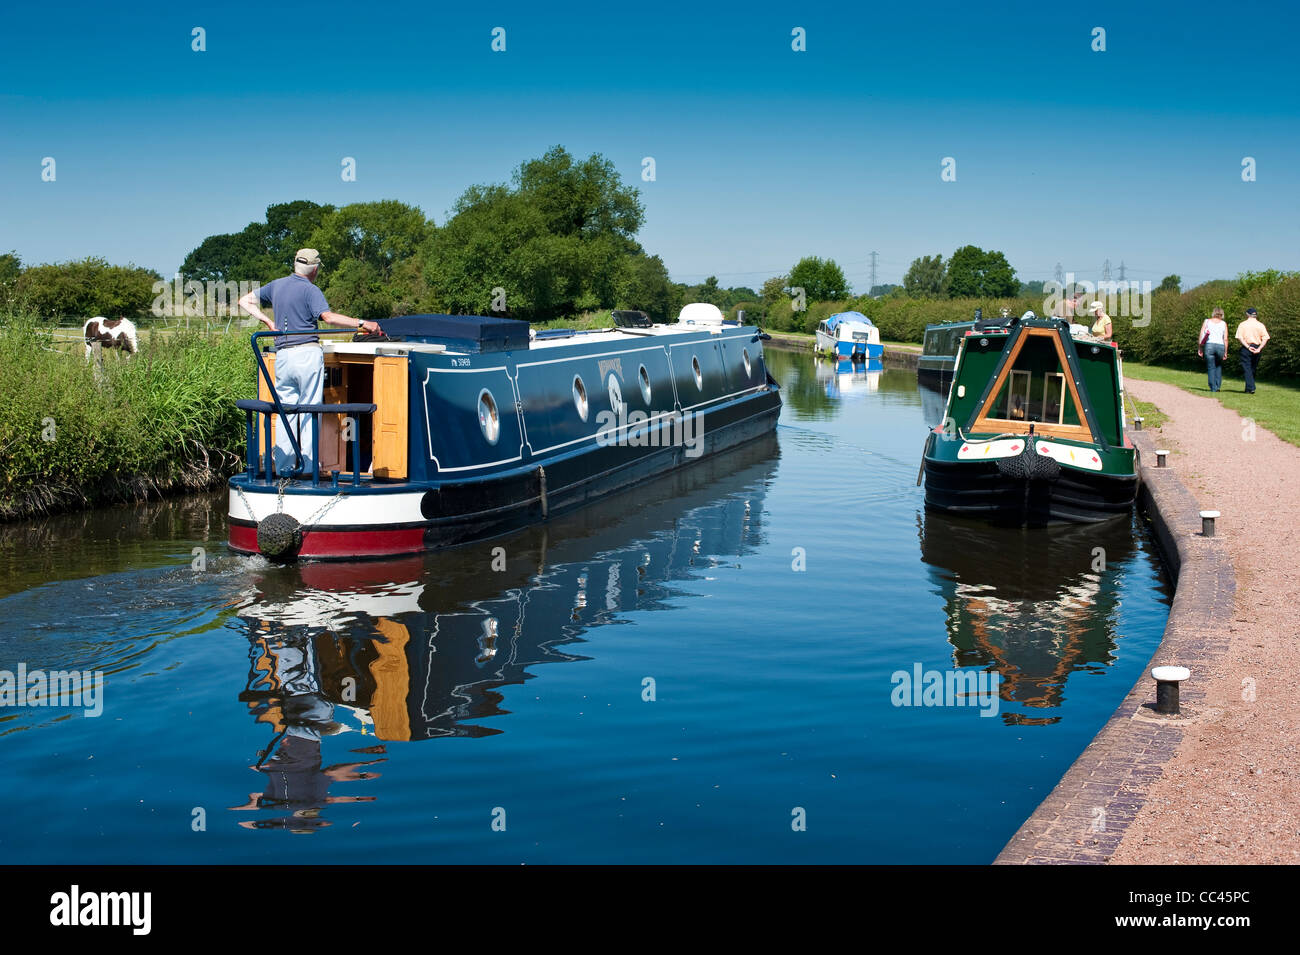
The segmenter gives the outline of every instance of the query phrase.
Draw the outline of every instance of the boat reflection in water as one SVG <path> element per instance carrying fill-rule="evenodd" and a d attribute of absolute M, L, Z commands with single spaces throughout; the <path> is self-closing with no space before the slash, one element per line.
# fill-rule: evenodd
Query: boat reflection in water
<path fill-rule="evenodd" d="M 822 383 L 827 397 L 838 398 L 857 397 L 878 391 L 883 362 L 880 358 L 857 361 L 846 359 L 829 359 L 818 354 L 815 358 L 815 371 L 818 381 Z"/>
<path fill-rule="evenodd" d="M 918 520 L 922 557 L 943 600 L 954 666 L 991 668 L 1000 674 L 1001 717 L 1007 724 L 1040 725 L 1058 721 L 1052 711 L 1064 703 L 1068 678 L 1078 671 L 1097 671 L 1113 662 L 1117 639 L 1118 577 L 1135 554 L 1135 529 L 1128 520 L 1097 525 L 1039 528 L 993 528 L 981 522 L 925 511 Z"/>
<path fill-rule="evenodd" d="M 233 810 L 271 812 L 241 826 L 307 832 L 330 824 L 321 814 L 326 804 L 374 800 L 374 796 L 330 796 L 333 782 L 374 780 L 388 744 L 448 736 L 479 737 L 504 731 L 475 721 L 504 714 L 502 688 L 530 680 L 529 666 L 585 659 L 575 651 L 588 628 L 616 620 L 622 612 L 657 609 L 672 595 L 671 582 L 753 549 L 760 542 L 762 497 L 776 473 L 778 450 L 775 436 L 768 436 L 564 517 L 505 537 L 446 551 L 381 562 L 308 564 L 266 568 L 239 604 L 237 625 L 249 641 L 249 672 L 240 700 L 273 735 L 252 768 L 265 776 L 264 790 Z M 322 737 L 353 733 L 352 760 L 323 767 Z"/>

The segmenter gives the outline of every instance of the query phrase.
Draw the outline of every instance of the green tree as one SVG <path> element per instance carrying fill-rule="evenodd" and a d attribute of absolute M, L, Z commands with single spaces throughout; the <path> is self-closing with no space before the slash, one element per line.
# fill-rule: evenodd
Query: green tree
<path fill-rule="evenodd" d="M 102 258 L 90 257 L 66 263 L 34 265 L 22 270 L 14 284 L 14 298 L 39 315 L 50 317 L 88 318 L 94 315 L 140 317 L 146 313 L 154 298 L 153 283 L 161 278 L 156 272 L 131 265 L 112 265 Z"/>
<path fill-rule="evenodd" d="M 0 255 L 0 307 L 10 307 L 14 304 L 13 295 L 18 278 L 22 270 L 21 260 L 15 251 Z"/>
<path fill-rule="evenodd" d="M 786 297 L 786 290 L 790 284 L 788 276 L 781 275 L 773 277 L 765 281 L 761 288 L 761 297 L 767 304 Z"/>
<path fill-rule="evenodd" d="M 300 248 L 311 246 L 312 235 L 326 215 L 334 211 L 334 207 L 304 200 L 268 205 L 265 222 L 252 222 L 239 232 L 209 236 L 187 255 L 180 268 L 183 278 L 203 281 L 257 281 L 266 283 L 291 271 L 293 254 Z"/>
<path fill-rule="evenodd" d="M 323 212 L 306 245 L 320 252 L 323 272 L 327 276 L 347 259 L 358 260 L 371 266 L 382 279 L 387 280 L 397 264 L 414 256 L 432 235 L 433 225 L 418 208 L 393 200 L 357 203 Z"/>
<path fill-rule="evenodd" d="M 1004 298 L 1015 297 L 1019 291 L 1019 282 L 1002 252 L 994 251 L 985 251 L 973 245 L 966 245 L 955 251 L 948 261 L 948 296 L 954 298 Z"/>
<path fill-rule="evenodd" d="M 919 257 L 913 261 L 904 277 L 903 286 L 908 297 L 939 297 L 946 294 L 948 277 L 946 265 L 941 255 Z"/>
<path fill-rule="evenodd" d="M 670 278 L 660 256 L 634 256 L 627 264 L 617 304 L 618 308 L 642 310 L 658 321 L 668 321 L 675 317 L 680 308 L 678 290 Z"/>
<path fill-rule="evenodd" d="M 1157 290 L 1162 291 L 1170 291 L 1179 292 L 1181 287 L 1181 278 L 1177 274 L 1169 275 L 1163 278 Z"/>
<path fill-rule="evenodd" d="M 757 301 L 759 294 L 755 291 L 747 287 L 739 286 L 741 287 L 733 287 L 727 290 L 725 298 L 725 308 L 730 309 L 742 303 L 751 303 Z"/>
<path fill-rule="evenodd" d="M 556 145 L 540 158 L 522 163 L 513 175 L 516 191 L 526 197 L 542 214 L 547 231 L 553 234 L 589 238 L 597 236 L 620 236 L 630 240 L 643 225 L 644 212 L 637 189 L 625 186 L 612 162 L 595 153 L 579 163 L 561 146 Z"/>
<path fill-rule="evenodd" d="M 252 281 L 267 282 L 286 273 L 288 266 L 269 254 L 267 249 L 265 224 L 252 223 L 239 233 L 220 234 L 207 237 L 187 255 L 180 268 L 183 278 L 204 281 Z"/>
<path fill-rule="evenodd" d="M 326 286 L 322 289 L 332 309 L 356 318 L 371 320 L 387 318 L 394 314 L 395 295 L 374 264 L 360 259 L 345 259 L 329 275 Z"/>
<path fill-rule="evenodd" d="M 728 295 L 727 290 L 720 288 L 716 276 L 709 276 L 705 282 L 685 287 L 684 293 L 686 302 L 706 302 L 722 308 L 726 305 Z"/>
<path fill-rule="evenodd" d="M 788 288 L 803 288 L 807 301 L 831 301 L 845 298 L 849 293 L 850 287 L 840 267 L 831 259 L 823 260 L 817 257 L 804 257 L 791 270 L 788 284 Z"/>
<path fill-rule="evenodd" d="M 264 235 L 265 252 L 278 262 L 282 269 L 289 269 L 291 260 L 298 249 L 311 247 L 311 236 L 326 217 L 336 210 L 332 205 L 322 205 L 306 200 L 296 200 L 287 203 L 273 204 L 267 207 Z"/>
<path fill-rule="evenodd" d="M 514 173 L 511 185 L 472 185 L 452 208 L 452 217 L 427 241 L 424 277 L 446 307 L 454 312 L 487 312 L 494 299 L 493 289 L 504 289 L 507 311 L 512 316 L 542 321 L 583 310 L 605 308 L 647 296 L 663 303 L 668 296 L 667 277 L 659 266 L 637 264 L 646 255 L 633 238 L 644 217 L 638 191 L 623 184 L 611 162 L 595 154 L 579 163 L 561 147 L 554 147 L 539 159 L 524 162 Z"/>

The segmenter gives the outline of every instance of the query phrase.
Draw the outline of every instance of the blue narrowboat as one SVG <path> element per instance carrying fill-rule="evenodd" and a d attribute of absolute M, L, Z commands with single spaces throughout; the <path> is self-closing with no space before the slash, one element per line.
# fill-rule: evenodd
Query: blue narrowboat
<path fill-rule="evenodd" d="M 595 332 L 532 331 L 527 322 L 484 316 L 417 315 L 381 320 L 377 340 L 338 340 L 321 331 L 325 371 L 323 404 L 284 404 L 274 388 L 274 354 L 261 352 L 260 343 L 278 332 L 255 332 L 251 338 L 259 370 L 259 398 L 236 402 L 247 417 L 247 465 L 229 481 L 229 545 L 233 550 L 278 560 L 384 557 L 444 547 L 502 534 L 687 465 L 774 430 L 781 404 L 779 386 L 767 371 L 759 329 L 725 323 L 717 308 L 695 304 L 682 311 L 689 323 L 624 322 Z M 288 421 L 293 455 L 277 466 L 274 433 Z M 312 435 L 311 448 L 298 439 L 304 431 Z M 317 427 L 301 429 L 309 415 Z"/>

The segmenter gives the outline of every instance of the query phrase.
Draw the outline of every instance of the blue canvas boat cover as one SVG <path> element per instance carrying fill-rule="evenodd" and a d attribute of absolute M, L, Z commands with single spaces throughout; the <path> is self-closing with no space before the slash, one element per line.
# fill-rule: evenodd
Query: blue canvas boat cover
<path fill-rule="evenodd" d="M 826 319 L 828 328 L 834 329 L 842 322 L 859 322 L 874 327 L 874 323 L 864 315 L 856 311 L 849 311 L 835 314 Z"/>
<path fill-rule="evenodd" d="M 382 331 L 390 340 L 443 344 L 472 352 L 527 349 L 529 341 L 529 322 L 497 317 L 464 315 L 425 314 L 394 317 L 378 321 Z"/>

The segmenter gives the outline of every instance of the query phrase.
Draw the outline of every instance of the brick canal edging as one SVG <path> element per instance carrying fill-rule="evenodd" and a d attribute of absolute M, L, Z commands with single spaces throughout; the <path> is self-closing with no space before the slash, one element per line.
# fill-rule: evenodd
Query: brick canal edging
<path fill-rule="evenodd" d="M 1163 638 L 1140 677 L 1110 719 L 995 859 L 995 864 L 1098 864 L 1107 862 L 1147 797 L 1150 785 L 1174 753 L 1188 725 L 1213 716 L 1204 703 L 1211 670 L 1227 650 L 1233 619 L 1236 580 L 1223 538 L 1202 536 L 1198 503 L 1179 478 L 1177 467 L 1156 468 L 1155 441 L 1148 432 L 1135 432 L 1131 437 L 1141 453 L 1143 486 L 1139 498 L 1175 582 L 1175 593 Z M 1162 663 L 1189 667 L 1192 678 L 1182 685 L 1183 716 L 1166 718 L 1154 714 L 1155 687 L 1149 668 Z"/>
<path fill-rule="evenodd" d="M 882 360 L 892 366 L 909 369 L 916 369 L 922 346 L 883 345 Z M 768 331 L 771 338 L 770 346 L 791 349 L 813 349 L 815 345 L 815 337 L 808 335 Z"/>
<path fill-rule="evenodd" d="M 882 355 L 883 361 L 893 366 L 909 369 L 917 369 L 920 354 L 920 348 L 912 349 L 895 346 L 884 346 Z"/>

